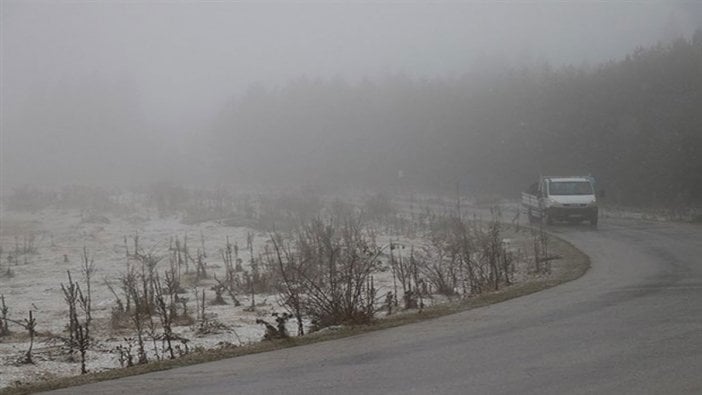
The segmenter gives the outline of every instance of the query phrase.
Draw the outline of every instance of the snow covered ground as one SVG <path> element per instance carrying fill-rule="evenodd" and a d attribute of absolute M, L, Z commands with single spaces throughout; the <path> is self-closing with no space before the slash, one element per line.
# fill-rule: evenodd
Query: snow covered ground
<path fill-rule="evenodd" d="M 115 298 L 107 287 L 108 282 L 117 288 L 119 279 L 127 270 L 126 244 L 132 246 L 134 234 L 139 236 L 139 245 L 157 255 L 167 257 L 169 248 L 176 237 L 182 240 L 186 237 L 191 248 L 204 248 L 207 254 L 207 269 L 211 278 L 184 285 L 188 293 L 190 311 L 195 312 L 195 293 L 206 289 L 208 301 L 214 298 L 212 273 L 222 278 L 225 270 L 221 254 L 228 240 L 240 247 L 244 265 L 248 262 L 247 238 L 252 233 L 254 250 L 259 252 L 268 241 L 269 235 L 249 228 L 228 226 L 212 221 L 186 225 L 177 216 L 159 217 L 155 210 L 137 209 L 117 214 L 88 213 L 75 210 L 45 209 L 35 213 L 2 210 L 0 214 L 0 245 L 2 249 L 0 264 L 0 291 L 9 309 L 8 319 L 23 321 L 31 309 L 37 322 L 37 337 L 33 349 L 34 364 L 19 363 L 29 346 L 27 331 L 15 324 L 10 324 L 11 335 L 0 338 L 0 387 L 80 373 L 80 364 L 69 360 L 59 336 L 64 336 L 68 321 L 68 310 L 60 285 L 68 283 L 67 271 L 71 272 L 73 279 L 82 284 L 81 257 L 85 247 L 96 268 L 92 278 L 93 316 L 93 335 L 96 341 L 87 356 L 87 367 L 90 372 L 120 367 L 119 354 L 114 348 L 126 344 L 125 338 L 134 336 L 133 329 L 113 327 L 110 320 Z M 284 311 L 276 295 L 255 295 L 256 309 L 250 309 L 250 299 L 245 295 L 240 296 L 241 306 L 235 307 L 227 297 L 227 305 L 206 305 L 207 318 L 225 325 L 222 330 L 201 336 L 197 335 L 195 325 L 186 325 L 173 328 L 178 334 L 190 340 L 188 348 L 215 348 L 225 344 L 241 345 L 260 341 L 266 329 L 255 320 L 261 318 L 271 321 L 271 313 Z M 377 244 L 397 243 L 407 246 L 420 246 L 424 241 L 420 238 L 410 238 L 394 235 L 378 234 Z M 384 295 L 393 288 L 392 275 L 387 270 L 374 276 L 377 295 Z M 518 261 L 515 275 L 519 281 L 526 276 L 525 262 Z M 290 334 L 296 334 L 295 322 L 288 322 Z M 157 270 L 168 268 L 168 259 L 163 259 Z M 24 249 L 32 251 L 25 254 L 16 252 Z M 409 253 L 408 247 L 399 253 Z"/>
<path fill-rule="evenodd" d="M 9 318 L 20 321 L 26 318 L 31 309 L 37 322 L 38 341 L 34 349 L 35 365 L 17 364 L 28 347 L 26 331 L 19 326 L 10 324 L 13 335 L 0 340 L 0 388 L 14 383 L 79 373 L 81 367 L 76 363 L 67 363 L 62 355 L 60 342 L 51 339 L 63 334 L 68 321 L 67 314 L 68 308 L 64 300 L 61 284 L 68 284 L 67 270 L 71 272 L 74 280 L 82 283 L 82 255 L 84 246 L 96 265 L 92 283 L 93 303 L 94 333 L 99 340 L 89 357 L 88 368 L 92 371 L 119 367 L 118 354 L 113 351 L 114 347 L 124 342 L 123 337 L 132 335 L 129 330 L 113 329 L 110 324 L 110 318 L 115 299 L 104 282 L 108 281 L 117 289 L 119 277 L 126 272 L 127 264 L 124 239 L 129 243 L 135 234 L 139 234 L 139 243 L 157 255 L 167 256 L 171 239 L 188 237 L 199 247 L 202 243 L 213 259 L 208 259 L 208 267 L 213 273 L 224 270 L 219 252 L 225 245 L 227 238 L 241 246 L 246 244 L 247 233 L 252 229 L 228 227 L 211 222 L 194 225 L 184 225 L 176 218 L 157 218 L 147 212 L 135 213 L 125 217 L 105 215 L 87 220 L 78 211 L 43 210 L 35 214 L 3 211 L 0 235 L 0 244 L 3 248 L 0 281 L 0 290 L 9 309 Z M 190 326 L 178 327 L 176 332 L 192 340 L 190 347 L 212 348 L 221 342 L 243 344 L 260 340 L 264 332 L 263 326 L 255 323 L 257 317 L 269 318 L 272 312 L 281 309 L 274 296 L 258 295 L 256 309 L 252 312 L 244 311 L 248 301 L 242 295 L 242 306 L 207 306 L 206 313 L 231 329 L 216 335 L 197 338 Z M 205 289 L 209 298 L 214 297 L 209 280 L 196 284 L 192 284 L 192 288 Z M 14 256 L 17 244 L 22 251 L 29 242 L 36 252 Z M 254 237 L 255 249 L 265 242 L 265 235 L 259 234 Z M 167 258 L 160 265 L 167 265 Z M 195 310 L 193 302 L 190 309 Z"/>

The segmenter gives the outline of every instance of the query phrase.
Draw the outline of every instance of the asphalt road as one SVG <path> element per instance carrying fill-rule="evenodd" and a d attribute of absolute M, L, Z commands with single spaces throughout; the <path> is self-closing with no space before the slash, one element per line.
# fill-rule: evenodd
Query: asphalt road
<path fill-rule="evenodd" d="M 702 394 L 702 226 L 609 220 L 602 222 L 599 231 L 590 230 L 587 226 L 554 226 L 551 231 L 573 243 L 592 258 L 592 269 L 580 279 L 538 293 L 490 306 L 415 324 L 338 340 L 67 389 L 55 393 L 76 394 L 361 394 L 371 393 L 542 394 L 586 393 L 607 394 L 683 393 Z"/>

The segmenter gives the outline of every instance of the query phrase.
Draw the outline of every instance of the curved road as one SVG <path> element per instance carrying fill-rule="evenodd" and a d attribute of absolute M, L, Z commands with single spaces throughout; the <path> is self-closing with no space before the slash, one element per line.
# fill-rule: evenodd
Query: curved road
<path fill-rule="evenodd" d="M 617 220 L 602 222 L 598 232 L 584 227 L 556 226 L 552 230 L 587 253 L 592 258 L 592 269 L 580 279 L 538 293 L 490 306 L 415 324 L 334 341 L 321 343 L 67 389 L 56 393 L 85 394 L 260 394 L 293 393 L 297 394 L 436 393 L 476 394 L 649 393 L 702 393 L 702 226 Z"/>

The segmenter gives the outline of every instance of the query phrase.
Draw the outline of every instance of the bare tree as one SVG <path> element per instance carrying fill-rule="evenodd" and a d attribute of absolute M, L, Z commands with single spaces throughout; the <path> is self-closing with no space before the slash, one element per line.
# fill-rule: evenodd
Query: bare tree
<path fill-rule="evenodd" d="M 66 340 L 69 350 L 69 354 L 72 358 L 74 352 L 77 348 L 80 354 L 81 370 L 81 374 L 87 373 L 86 362 L 86 354 L 91 342 L 90 333 L 92 318 L 91 289 L 91 280 L 94 269 L 94 260 L 89 256 L 87 248 L 84 246 L 82 257 L 82 270 L 86 288 L 85 294 L 78 283 L 73 281 L 70 271 L 67 271 L 68 279 L 68 285 L 60 284 L 64 294 L 64 298 L 69 308 L 69 322 L 68 326 L 69 336 Z M 79 315 L 79 308 L 82 313 L 82 320 Z"/>

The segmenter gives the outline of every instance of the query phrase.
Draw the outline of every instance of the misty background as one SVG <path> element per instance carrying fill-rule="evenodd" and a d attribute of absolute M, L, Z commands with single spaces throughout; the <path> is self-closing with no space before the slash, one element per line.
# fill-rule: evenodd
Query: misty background
<path fill-rule="evenodd" d="M 429 4 L 393 2 L 25 2 L 1 1 L 0 187 L 4 193 L 20 185 L 100 184 L 124 186 L 162 182 L 190 185 L 281 185 L 403 187 L 447 190 L 460 183 L 467 191 L 514 194 L 539 174 L 593 173 L 615 201 L 637 204 L 702 203 L 702 32 L 702 5 L 697 2 L 438 2 Z"/>

